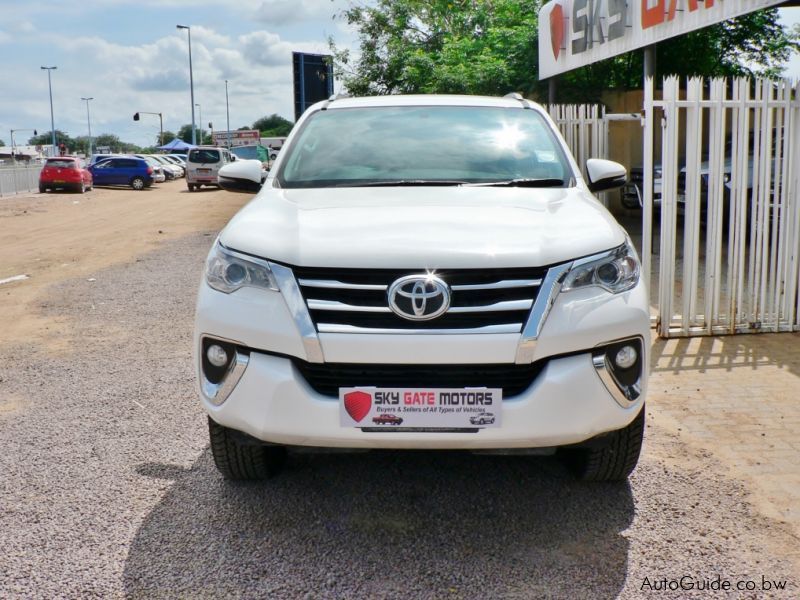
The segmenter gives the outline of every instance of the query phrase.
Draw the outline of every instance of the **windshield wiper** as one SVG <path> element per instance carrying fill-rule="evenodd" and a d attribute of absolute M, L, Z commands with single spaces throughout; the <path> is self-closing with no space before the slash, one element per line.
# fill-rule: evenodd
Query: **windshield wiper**
<path fill-rule="evenodd" d="M 556 178 L 515 178 L 517 179 L 503 180 L 490 182 L 472 183 L 467 183 L 462 185 L 469 187 L 555 187 L 564 185 L 564 180 Z"/>
<path fill-rule="evenodd" d="M 355 183 L 348 183 L 347 187 L 391 187 L 396 186 L 400 187 L 407 186 L 456 186 L 465 184 L 466 182 L 458 180 L 438 180 L 416 179 L 410 179 L 406 180 L 365 181 Z"/>

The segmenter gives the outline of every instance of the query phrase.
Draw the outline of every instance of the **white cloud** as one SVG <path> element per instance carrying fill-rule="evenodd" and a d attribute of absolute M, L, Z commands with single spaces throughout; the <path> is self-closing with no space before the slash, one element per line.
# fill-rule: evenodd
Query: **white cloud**
<path fill-rule="evenodd" d="M 253 17 L 256 21 L 268 24 L 272 27 L 298 23 L 313 20 L 320 20 L 324 18 L 332 18 L 333 13 L 347 7 L 348 3 L 344 0 L 264 0 L 255 12 Z"/>
<path fill-rule="evenodd" d="M 274 66 L 286 63 L 290 61 L 291 53 L 295 45 L 282 41 L 279 35 L 263 31 L 259 31 L 240 36 L 239 40 L 242 47 L 243 55 L 253 63 L 259 65 Z"/>

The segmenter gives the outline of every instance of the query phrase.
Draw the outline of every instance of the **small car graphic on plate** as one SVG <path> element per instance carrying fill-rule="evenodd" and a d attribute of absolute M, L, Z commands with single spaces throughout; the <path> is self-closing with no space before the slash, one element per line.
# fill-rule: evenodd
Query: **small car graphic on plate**
<path fill-rule="evenodd" d="M 482 413 L 470 417 L 470 424 L 477 425 L 492 424 L 496 421 L 493 413 Z"/>
<path fill-rule="evenodd" d="M 403 423 L 403 419 L 393 414 L 382 414 L 373 418 L 373 423 L 378 424 L 382 424 L 399 425 Z"/>

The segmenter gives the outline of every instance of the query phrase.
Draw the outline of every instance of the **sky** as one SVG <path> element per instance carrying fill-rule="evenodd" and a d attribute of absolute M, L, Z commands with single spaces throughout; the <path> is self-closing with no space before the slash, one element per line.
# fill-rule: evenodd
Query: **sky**
<path fill-rule="evenodd" d="M 352 45 L 355 35 L 341 19 L 334 20 L 333 15 L 347 6 L 347 0 L 116 0 L 45 1 L 0 0 L 0 139 L 10 146 L 10 130 L 37 129 L 40 133 L 51 131 L 48 75 L 40 66 L 57 66 L 51 73 L 55 128 L 73 137 L 88 135 L 89 121 L 93 136 L 110 132 L 124 141 L 147 147 L 158 141 L 159 116 L 143 115 L 138 123 L 133 121 L 134 112 L 163 113 L 164 129 L 175 132 L 191 120 L 188 36 L 177 24 L 191 26 L 192 65 L 196 123 L 206 128 L 210 121 L 218 131 L 226 129 L 226 78 L 231 129 L 249 126 L 259 118 L 275 113 L 294 121 L 292 51 L 329 54 L 328 37 L 333 37 L 340 46 Z M 14 132 L 15 144 L 25 144 L 33 131 Z M 80 99 L 91 97 L 87 120 L 87 102 Z"/>
<path fill-rule="evenodd" d="M 205 129 L 210 121 L 216 130 L 225 130 L 226 115 L 225 83 L 227 79 L 231 129 L 252 125 L 256 119 L 275 113 L 294 121 L 291 52 L 329 53 L 328 39 L 332 37 L 339 47 L 354 47 L 357 33 L 334 16 L 348 6 L 349 0 L 39 0 L 0 0 L 0 139 L 10 146 L 10 129 L 21 130 L 14 135 L 16 144 L 26 144 L 34 129 L 44 133 L 51 130 L 47 72 L 40 66 L 57 66 L 51 73 L 55 128 L 73 137 L 88 135 L 89 120 L 93 136 L 110 132 L 126 142 L 148 147 L 158 141 L 159 116 L 145 115 L 136 123 L 132 117 L 135 112 L 163 113 L 164 129 L 175 132 L 191 120 L 188 38 L 186 31 L 175 28 L 178 24 L 191 26 L 192 58 L 196 123 Z M 785 75 L 800 80 L 800 56 L 794 55 Z M 800 22 L 800 7 L 781 11 L 786 23 Z"/>

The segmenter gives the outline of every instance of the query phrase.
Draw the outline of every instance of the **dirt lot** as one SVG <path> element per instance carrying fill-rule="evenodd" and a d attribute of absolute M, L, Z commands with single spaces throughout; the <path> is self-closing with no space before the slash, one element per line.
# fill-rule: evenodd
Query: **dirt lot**
<path fill-rule="evenodd" d="M 144 191 L 101 189 L 85 194 L 48 194 L 0 200 L 0 280 L 27 273 L 28 279 L 0 285 L 0 543 L 0 598 L 228 598 L 725 598 L 800 597 L 800 477 L 796 431 L 800 427 L 798 334 L 653 342 L 645 453 L 629 484 L 582 485 L 571 480 L 558 463 L 548 458 L 410 452 L 292 456 L 287 473 L 267 484 L 229 484 L 220 478 L 211 461 L 204 415 L 195 396 L 191 343 L 193 301 L 204 257 L 217 231 L 250 196 L 208 190 L 189 194 L 181 181 Z M 717 580 L 754 586 L 723 593 L 698 587 Z M 683 576 L 696 583 L 692 590 L 662 591 Z M 787 590 L 775 591 L 775 580 L 787 581 Z"/>
<path fill-rule="evenodd" d="M 71 324 L 57 318 L 43 319 L 32 306 L 47 287 L 57 282 L 83 277 L 102 268 L 131 261 L 162 243 L 197 231 L 218 230 L 251 197 L 208 188 L 190 194 L 182 180 L 160 184 L 139 192 L 123 188 L 97 188 L 85 194 L 69 193 L 34 194 L 0 199 L 0 280 L 20 275 L 28 275 L 30 279 L 0 286 L 0 314 L 4 315 L 3 342 L 24 340 L 44 343 L 52 348 L 63 347 Z"/>

